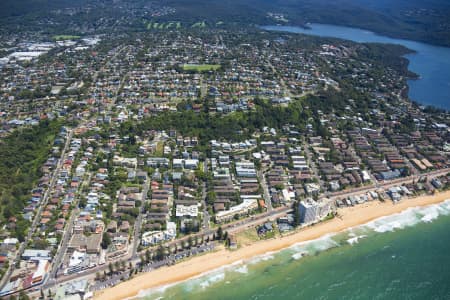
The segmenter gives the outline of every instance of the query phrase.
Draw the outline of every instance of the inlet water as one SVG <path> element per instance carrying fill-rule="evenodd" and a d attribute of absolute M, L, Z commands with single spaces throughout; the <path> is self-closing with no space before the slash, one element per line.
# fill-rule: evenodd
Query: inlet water
<path fill-rule="evenodd" d="M 349 40 L 360 43 L 386 43 L 402 45 L 416 52 L 404 56 L 410 61 L 409 69 L 421 77 L 416 80 L 409 80 L 409 98 L 423 105 L 430 105 L 448 110 L 450 110 L 450 48 L 435 46 L 428 44 L 409 40 L 397 39 L 379 35 L 369 31 L 356 28 L 315 23 L 309 25 L 310 29 L 292 26 L 261 26 L 265 30 L 290 32 L 325 37 L 331 37 Z"/>

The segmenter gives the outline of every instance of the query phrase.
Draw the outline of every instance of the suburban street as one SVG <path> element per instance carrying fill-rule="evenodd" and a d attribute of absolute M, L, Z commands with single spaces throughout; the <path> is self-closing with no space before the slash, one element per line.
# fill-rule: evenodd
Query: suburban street
<path fill-rule="evenodd" d="M 135 222 L 134 228 L 133 241 L 132 247 L 131 258 L 134 259 L 137 257 L 137 253 L 138 247 L 140 243 L 140 238 L 142 223 L 144 204 L 146 203 L 147 195 L 149 189 L 150 181 L 148 178 L 147 180 L 145 180 L 142 186 L 142 193 L 141 206 L 139 209 L 139 214 Z"/>
<path fill-rule="evenodd" d="M 89 185 L 90 180 L 92 176 L 92 172 L 89 172 L 84 179 L 78 190 L 78 195 L 75 199 L 74 209 L 71 213 L 70 217 L 67 223 L 60 243 L 59 250 L 56 255 L 53 261 L 51 266 L 51 270 L 45 280 L 44 284 L 48 281 L 55 280 L 60 270 L 60 266 L 65 255 L 67 250 L 67 247 L 71 237 L 73 227 L 75 223 L 75 219 L 79 214 L 79 206 L 78 208 L 80 191 L 81 191 L 83 187 Z"/>
<path fill-rule="evenodd" d="M 210 226 L 210 216 L 207 207 L 206 203 L 207 191 L 207 187 L 206 182 L 202 182 L 202 190 L 201 201 L 203 208 L 203 230 L 208 230 Z M 209 159 L 205 159 L 203 166 L 203 171 L 206 175 L 208 171 Z"/>
<path fill-rule="evenodd" d="M 264 174 L 262 170 L 257 170 L 257 176 L 263 190 L 263 195 L 265 203 L 269 212 L 273 210 L 272 204 L 268 187 Z"/>

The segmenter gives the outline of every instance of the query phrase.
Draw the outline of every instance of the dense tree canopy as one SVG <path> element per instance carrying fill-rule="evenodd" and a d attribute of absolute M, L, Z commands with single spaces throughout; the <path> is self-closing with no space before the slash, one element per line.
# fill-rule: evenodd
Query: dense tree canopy
<path fill-rule="evenodd" d="M 60 122 L 56 121 L 43 121 L 37 126 L 16 131 L 0 142 L 1 155 L 0 156 L 0 218 L 3 224 L 10 217 L 19 215 L 30 195 L 31 190 L 42 174 L 41 167 L 47 158 L 55 137 L 60 127 Z M 17 236 L 21 239 L 25 226 L 20 218 L 17 223 L 16 232 Z"/>

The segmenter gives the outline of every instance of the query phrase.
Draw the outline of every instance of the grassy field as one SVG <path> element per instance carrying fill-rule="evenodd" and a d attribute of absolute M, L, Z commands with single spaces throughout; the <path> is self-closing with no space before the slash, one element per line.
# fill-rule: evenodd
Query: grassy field
<path fill-rule="evenodd" d="M 74 40 L 82 38 L 80 36 L 72 35 L 56 35 L 52 37 L 54 38 L 53 39 L 57 41 L 66 40 Z"/>
<path fill-rule="evenodd" d="M 158 141 L 155 151 L 155 155 L 159 157 L 163 155 L 164 149 L 164 142 L 160 141 L 159 143 Z"/>
<path fill-rule="evenodd" d="M 157 29 L 161 30 L 166 29 L 180 29 L 181 27 L 181 23 L 179 22 L 172 21 L 170 22 L 162 22 L 164 23 L 152 22 L 146 23 L 146 27 L 148 30 Z"/>
<path fill-rule="evenodd" d="M 178 21 L 161 22 L 149 21 L 151 22 L 144 21 L 144 25 L 146 26 L 147 30 L 154 30 L 175 29 L 179 29 L 183 27 L 183 25 Z M 204 21 L 200 21 L 202 22 L 197 22 L 190 25 L 191 28 L 205 28 L 209 25 Z M 224 22 L 220 21 L 216 23 L 216 27 L 224 24 Z M 185 24 L 185 26 L 189 26 L 189 25 Z"/>
<path fill-rule="evenodd" d="M 191 71 L 202 72 L 209 71 L 214 70 L 212 71 L 218 70 L 221 66 L 222 65 L 214 64 L 184 64 L 182 67 L 184 71 Z"/>
<path fill-rule="evenodd" d="M 206 26 L 206 25 L 205 21 L 201 22 L 198 22 L 192 25 L 191 27 L 194 28 L 205 28 Z"/>
<path fill-rule="evenodd" d="M 252 244 L 256 241 L 258 241 L 261 239 L 260 238 L 257 233 L 255 228 L 251 228 L 236 234 L 237 244 L 238 242 L 238 247 L 247 246 L 251 245 Z"/>

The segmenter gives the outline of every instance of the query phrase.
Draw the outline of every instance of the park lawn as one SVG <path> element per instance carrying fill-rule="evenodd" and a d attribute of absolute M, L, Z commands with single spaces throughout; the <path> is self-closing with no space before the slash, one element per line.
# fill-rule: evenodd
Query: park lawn
<path fill-rule="evenodd" d="M 183 66 L 183 70 L 186 71 L 193 71 L 202 72 L 214 70 L 218 70 L 221 66 L 222 65 L 214 64 L 184 64 Z"/>
<path fill-rule="evenodd" d="M 54 38 L 53 39 L 57 41 L 66 40 L 74 40 L 82 38 L 80 36 L 72 35 L 56 35 L 52 37 Z"/>
<path fill-rule="evenodd" d="M 253 226 L 252 228 L 242 231 L 236 234 L 236 238 L 238 243 L 238 248 L 251 245 L 255 242 L 260 240 L 260 238 L 257 233 L 255 228 Z"/>
<path fill-rule="evenodd" d="M 206 25 L 205 21 L 201 22 L 198 22 L 192 25 L 191 27 L 194 28 L 205 28 L 206 26 Z"/>
<path fill-rule="evenodd" d="M 164 143 L 165 142 L 162 141 L 158 142 L 155 150 L 155 155 L 159 157 L 162 156 L 163 156 L 164 148 Z"/>
<path fill-rule="evenodd" d="M 180 22 L 176 22 L 174 21 L 159 23 L 161 22 L 156 22 L 150 21 L 152 22 L 144 22 L 145 27 L 146 25 L 147 30 L 158 29 L 158 30 L 169 29 L 173 28 L 180 29 L 182 26 Z"/>

